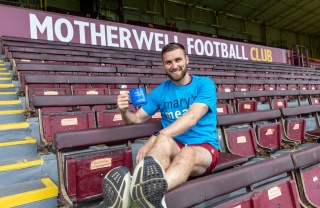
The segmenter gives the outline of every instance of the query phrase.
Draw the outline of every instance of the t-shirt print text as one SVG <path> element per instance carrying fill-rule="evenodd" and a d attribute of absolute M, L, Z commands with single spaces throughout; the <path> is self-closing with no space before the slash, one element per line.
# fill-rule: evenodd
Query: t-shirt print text
<path fill-rule="evenodd" d="M 166 117 L 173 120 L 177 119 L 182 115 L 187 112 L 189 108 L 197 96 L 195 96 L 191 94 L 190 97 L 186 98 L 177 99 L 169 102 L 164 102 L 164 106 L 165 114 Z"/>

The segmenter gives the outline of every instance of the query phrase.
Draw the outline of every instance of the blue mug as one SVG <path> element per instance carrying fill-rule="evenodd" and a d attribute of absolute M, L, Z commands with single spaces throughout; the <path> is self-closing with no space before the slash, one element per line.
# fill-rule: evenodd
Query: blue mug
<path fill-rule="evenodd" d="M 133 89 L 129 91 L 132 102 L 135 107 L 141 106 L 146 104 L 147 102 L 147 97 L 146 93 L 145 88 L 135 88 L 137 89 Z"/>

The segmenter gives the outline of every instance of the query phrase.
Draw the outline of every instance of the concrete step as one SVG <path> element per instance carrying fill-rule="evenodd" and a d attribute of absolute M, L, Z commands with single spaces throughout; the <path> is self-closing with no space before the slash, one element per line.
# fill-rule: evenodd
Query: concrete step
<path fill-rule="evenodd" d="M 0 155 L 1 161 L 0 159 L 0 164 L 5 160 L 10 160 L 15 159 L 15 160 L 19 159 L 28 158 L 32 158 L 37 156 L 37 140 L 33 138 L 29 137 L 20 140 L 7 142 L 0 142 Z"/>
<path fill-rule="evenodd" d="M 1 70 L 6 70 L 4 71 L 3 72 L 7 71 L 5 72 L 9 72 L 11 67 L 10 68 L 10 63 L 4 62 L 5 63 L 1 65 L 0 63 L 0 66 Z"/>
<path fill-rule="evenodd" d="M 58 187 L 48 178 L 41 178 L 43 179 L 34 180 L 6 186 L 0 188 L 0 201 L 1 207 L 5 208 L 9 207 L 30 208 L 57 208 L 57 203 Z"/>
<path fill-rule="evenodd" d="M 23 139 L 28 136 L 31 135 L 31 130 L 29 129 L 29 125 L 30 126 L 28 122 L 18 122 L 20 123 L 1 124 L 0 125 L 0 142 L 4 142 L 15 141 Z"/>
<path fill-rule="evenodd" d="M 0 65 L 0 72 L 9 72 L 9 70 L 7 66 L 4 66 Z"/>
<path fill-rule="evenodd" d="M 0 77 L 7 78 L 11 78 L 12 77 L 11 74 L 12 76 L 11 72 L 0 72 Z M 0 65 L 0 67 L 1 67 L 1 66 Z"/>
<path fill-rule="evenodd" d="M 12 79 L 10 78 L 0 78 L 0 84 L 11 84 L 12 83 Z"/>
<path fill-rule="evenodd" d="M 15 85 L 12 83 L 8 83 L 10 84 L 0 84 L 0 92 L 15 92 Z M 1 71 L 0 74 L 0 78 L 2 77 L 1 75 Z"/>
<path fill-rule="evenodd" d="M 17 92 L 13 91 L 9 92 L 0 92 L 0 101 L 11 100 L 17 100 L 18 98 Z"/>
<path fill-rule="evenodd" d="M 7 110 L 1 111 L 0 109 L 0 124 L 8 124 L 13 123 L 22 122 L 26 121 L 26 118 L 24 112 L 26 111 L 22 110 Z"/>
<path fill-rule="evenodd" d="M 21 100 L 15 99 L 17 100 L 10 100 L 0 101 L 0 110 L 21 110 L 25 108 L 23 108 L 24 104 Z"/>
<path fill-rule="evenodd" d="M 26 181 L 34 180 L 39 179 L 41 178 L 42 170 L 43 159 L 38 156 L 35 157 L 22 159 L 9 159 L 0 161 L 0 187 L 12 184 L 20 183 Z"/>

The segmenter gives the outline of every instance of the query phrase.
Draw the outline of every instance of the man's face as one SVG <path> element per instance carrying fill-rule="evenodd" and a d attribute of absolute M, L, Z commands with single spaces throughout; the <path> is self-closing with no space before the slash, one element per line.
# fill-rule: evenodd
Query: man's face
<path fill-rule="evenodd" d="M 162 57 L 164 69 L 165 69 L 166 73 L 169 77 L 172 80 L 178 82 L 182 80 L 185 76 L 187 72 L 188 56 L 184 55 L 183 50 L 179 49 L 175 49 L 175 50 L 168 52 L 164 53 Z"/>

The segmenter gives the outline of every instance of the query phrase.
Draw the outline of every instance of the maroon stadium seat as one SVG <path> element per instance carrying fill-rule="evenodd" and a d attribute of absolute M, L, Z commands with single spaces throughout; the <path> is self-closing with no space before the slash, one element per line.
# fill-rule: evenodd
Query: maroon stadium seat
<path fill-rule="evenodd" d="M 265 120 L 275 119 L 279 113 L 278 111 L 259 111 L 261 112 L 242 113 L 238 113 L 218 116 L 218 126 L 221 127 L 222 132 L 222 136 L 226 145 L 228 152 L 238 155 L 245 156 L 249 158 L 258 156 L 258 147 L 256 135 L 255 130 L 251 127 L 241 127 L 241 125 L 251 123 L 258 121 Z M 230 126 L 234 126 L 239 124 L 239 127 L 229 128 Z"/>
<path fill-rule="evenodd" d="M 301 194 L 302 203 L 303 203 L 305 207 L 320 207 L 319 189 L 320 185 L 320 145 L 315 145 L 296 152 L 291 155 L 296 169 L 295 173 L 296 177 L 296 181 Z"/>

